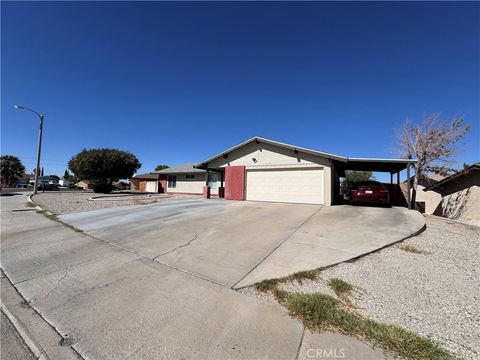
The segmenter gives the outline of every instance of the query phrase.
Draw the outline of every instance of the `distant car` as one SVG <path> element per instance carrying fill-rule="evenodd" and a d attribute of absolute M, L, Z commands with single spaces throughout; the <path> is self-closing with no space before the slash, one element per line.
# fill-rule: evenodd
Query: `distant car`
<path fill-rule="evenodd" d="M 55 191 L 59 190 L 59 188 L 58 184 L 46 183 L 43 182 L 38 185 L 38 190 L 46 190 Z"/>
<path fill-rule="evenodd" d="M 390 205 L 389 191 L 382 183 L 375 181 L 363 181 L 354 183 L 349 193 L 349 201 L 353 203 L 376 203 L 386 205 Z"/>

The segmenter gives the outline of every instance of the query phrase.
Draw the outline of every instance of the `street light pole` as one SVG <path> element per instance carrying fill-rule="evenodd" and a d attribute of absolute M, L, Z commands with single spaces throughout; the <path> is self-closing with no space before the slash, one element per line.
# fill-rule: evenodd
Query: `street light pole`
<path fill-rule="evenodd" d="M 34 113 L 40 118 L 39 133 L 37 149 L 37 155 L 35 172 L 34 189 L 34 194 L 37 194 L 38 180 L 39 171 L 40 167 L 41 147 L 42 143 L 43 123 L 44 118 L 43 114 L 41 114 L 33 110 L 23 106 L 19 105 L 15 105 L 16 110 L 17 109 L 21 109 L 30 111 Z"/>

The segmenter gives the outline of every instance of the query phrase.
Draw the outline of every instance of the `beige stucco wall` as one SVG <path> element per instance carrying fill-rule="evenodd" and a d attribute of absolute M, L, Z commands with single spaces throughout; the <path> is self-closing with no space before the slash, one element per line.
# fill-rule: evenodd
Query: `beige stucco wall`
<path fill-rule="evenodd" d="M 293 149 L 288 149 L 269 144 L 252 142 L 244 146 L 229 153 L 227 158 L 218 158 L 208 164 L 208 168 L 220 168 L 228 166 L 244 166 L 248 169 L 264 169 L 301 167 L 321 167 L 324 171 L 324 179 L 323 183 L 324 191 L 324 201 L 325 205 L 330 205 L 332 201 L 331 196 L 332 181 L 331 174 L 331 162 L 326 158 L 298 152 L 296 155 Z"/>
<path fill-rule="evenodd" d="M 417 189 L 416 198 L 416 202 L 424 202 L 425 204 L 425 214 L 433 214 L 437 208 L 442 199 L 442 197 L 440 194 L 433 191 L 426 191 L 428 192 L 422 191 L 426 188 L 422 185 L 418 185 Z"/>
<path fill-rule="evenodd" d="M 480 186 L 476 185 L 471 186 L 444 196 L 441 202 L 433 214 L 474 224 L 480 226 Z"/>
<path fill-rule="evenodd" d="M 199 173 L 195 173 L 195 180 L 186 179 L 186 174 L 179 174 L 173 175 L 177 177 L 176 183 L 176 187 L 172 188 L 168 186 L 168 180 L 167 183 L 167 192 L 174 193 L 186 193 L 199 194 L 203 194 L 203 188 L 205 185 L 205 174 Z M 220 187 L 220 181 L 217 181 L 217 189 L 211 189 L 211 194 L 218 194 L 218 187 Z"/>

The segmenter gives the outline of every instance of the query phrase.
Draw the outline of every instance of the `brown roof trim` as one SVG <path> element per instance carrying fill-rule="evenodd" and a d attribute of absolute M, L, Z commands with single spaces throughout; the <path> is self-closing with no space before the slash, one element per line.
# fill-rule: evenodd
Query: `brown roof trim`
<path fill-rule="evenodd" d="M 480 162 L 472 165 L 463 170 L 451 175 L 440 181 L 432 185 L 425 188 L 424 191 L 428 191 L 440 187 L 440 188 L 444 185 L 452 181 L 457 179 L 457 178 L 470 175 L 472 172 L 476 171 L 480 171 Z"/>

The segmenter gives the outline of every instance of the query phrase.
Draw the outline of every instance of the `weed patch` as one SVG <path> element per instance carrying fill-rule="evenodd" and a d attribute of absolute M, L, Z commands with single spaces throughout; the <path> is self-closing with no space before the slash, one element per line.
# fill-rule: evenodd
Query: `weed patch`
<path fill-rule="evenodd" d="M 82 233 L 84 231 L 71 225 L 65 223 L 60 220 L 57 215 L 47 211 L 43 210 L 37 210 L 36 212 L 43 215 L 47 218 L 53 221 L 55 221 L 67 227 L 76 232 L 78 232 Z"/>
<path fill-rule="evenodd" d="M 341 297 L 345 295 L 354 288 L 353 287 L 352 285 L 338 278 L 331 278 L 328 283 L 329 285 L 333 290 L 336 294 L 337 296 Z"/>
<path fill-rule="evenodd" d="M 279 288 L 279 284 L 288 280 L 311 279 L 316 277 L 318 271 L 303 272 L 281 279 L 268 279 L 254 285 L 258 291 L 269 292 L 283 305 L 290 311 L 291 315 L 300 319 L 308 329 L 320 331 L 333 331 L 366 340 L 405 359 L 412 360 L 453 360 L 454 357 L 431 341 L 412 332 L 395 325 L 384 324 L 362 317 L 348 308 L 348 302 L 344 298 L 347 293 L 353 289 L 352 285 L 338 278 L 329 279 L 329 284 L 342 301 L 328 295 L 320 293 L 307 294 L 301 293 L 291 293 Z"/>
<path fill-rule="evenodd" d="M 383 324 L 372 320 L 366 319 L 342 308 L 338 300 L 328 295 L 317 293 L 313 294 L 289 293 L 283 293 L 280 301 L 288 308 L 292 315 L 298 317 L 309 329 L 335 331 L 365 339 L 406 359 L 419 360 L 446 360 L 454 359 L 451 355 L 437 346 L 433 342 L 414 333 L 394 325 Z"/>
<path fill-rule="evenodd" d="M 418 254 L 422 254 L 425 253 L 421 250 L 412 245 L 406 244 L 402 244 L 398 246 L 398 248 L 404 251 Z"/>
<path fill-rule="evenodd" d="M 303 279 L 304 280 L 312 280 L 316 278 L 317 272 L 318 271 L 315 270 L 311 271 L 301 271 L 294 274 L 289 277 L 293 280 L 295 280 L 301 283 Z"/>
<path fill-rule="evenodd" d="M 269 291 L 273 291 L 276 287 L 279 281 L 278 279 L 267 279 L 255 284 L 255 288 L 259 291 L 265 292 Z"/>

